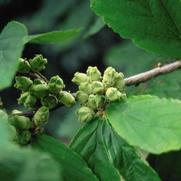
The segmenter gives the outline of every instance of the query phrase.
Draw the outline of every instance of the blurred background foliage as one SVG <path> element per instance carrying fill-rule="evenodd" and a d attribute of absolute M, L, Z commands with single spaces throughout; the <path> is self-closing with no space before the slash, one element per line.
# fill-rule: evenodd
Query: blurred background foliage
<path fill-rule="evenodd" d="M 167 57 L 162 57 L 149 52 L 147 52 L 137 47 L 129 40 L 124 40 L 111 30 L 111 29 L 104 25 L 103 21 L 92 12 L 90 8 L 90 4 L 89 0 L 41 0 L 37 1 L 9 0 L 0 0 L 0 30 L 6 25 L 8 21 L 15 20 L 22 22 L 27 26 L 29 33 L 33 34 L 42 33 L 55 30 L 60 30 L 81 29 L 80 34 L 74 39 L 68 42 L 48 45 L 27 44 L 25 48 L 22 57 L 30 58 L 37 54 L 41 53 L 49 60 L 47 68 L 43 73 L 47 78 L 53 75 L 59 74 L 64 79 L 67 86 L 67 90 L 75 91 L 76 87 L 71 83 L 71 79 L 76 71 L 85 71 L 88 65 L 97 66 L 102 72 L 106 66 L 112 66 L 124 73 L 126 77 L 139 73 L 174 60 Z M 152 94 L 160 96 L 160 97 L 181 98 L 181 81 L 178 70 L 176 72 L 166 75 L 158 77 L 148 82 L 139 85 L 128 87 L 127 90 L 128 95 L 137 94 Z M 75 112 L 77 105 L 72 108 L 68 108 L 62 107 L 51 113 L 51 117 L 46 129 L 48 133 L 68 143 L 77 130 L 80 126 L 76 118 Z M 157 170 L 164 181 L 181 181 L 181 152 L 175 152 L 158 156 L 150 155 L 148 159 L 152 166 Z M 5 107 L 10 111 L 14 108 L 19 108 L 16 103 L 19 93 L 13 88 L 9 88 L 0 93 L 1 98 Z"/>

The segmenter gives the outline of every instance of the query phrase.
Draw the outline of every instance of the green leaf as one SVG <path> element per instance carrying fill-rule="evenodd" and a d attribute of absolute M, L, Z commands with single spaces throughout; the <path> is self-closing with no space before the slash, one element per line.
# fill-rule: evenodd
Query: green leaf
<path fill-rule="evenodd" d="M 1 138 L 0 144 L 0 148 L 3 148 L 5 146 L 11 146 L 13 138 L 14 138 L 15 134 L 15 132 L 14 132 L 9 124 L 8 120 L 8 116 L 5 111 L 4 111 L 0 109 L 0 140 Z"/>
<path fill-rule="evenodd" d="M 181 4 L 181 0 L 173 0 L 171 1 L 165 0 L 113 0 L 115 1 L 108 0 L 91 0 L 91 7 L 95 13 L 103 18 L 106 24 L 112 28 L 115 32 L 119 33 L 122 37 L 132 39 L 136 44 L 145 49 L 155 52 L 159 54 L 165 55 L 177 58 L 181 58 Z"/>
<path fill-rule="evenodd" d="M 32 43 L 40 43 L 38 44 L 44 43 L 42 44 L 49 43 L 61 43 L 66 41 L 70 41 L 76 38 L 80 34 L 81 30 L 82 29 L 71 29 L 73 30 L 60 31 L 56 31 L 45 33 L 40 34 L 36 35 L 32 35 L 28 36 L 27 41 L 27 42 Z"/>
<path fill-rule="evenodd" d="M 0 153 L 0 176 L 1 180 L 16 181 L 46 181 L 61 181 L 61 169 L 57 162 L 55 162 L 49 155 L 40 153 L 41 152 L 34 151 L 30 149 L 24 149 L 16 147 L 10 148 L 12 149 L 5 148 L 1 148 Z"/>
<path fill-rule="evenodd" d="M 12 80 L 14 76 L 18 66 L 18 62 L 19 58 L 21 55 L 24 45 L 24 39 L 27 35 L 27 31 L 25 27 L 21 24 L 17 22 L 13 21 L 9 23 L 8 23 L 2 31 L 0 35 L 0 80 L 0 90 L 6 88 L 11 85 Z"/>
<path fill-rule="evenodd" d="M 160 98 L 155 96 L 143 95 L 141 96 L 135 96 L 127 99 L 127 101 L 114 103 L 109 106 L 107 110 L 107 115 L 110 122 L 118 134 L 125 139 L 128 143 L 132 145 L 137 146 L 151 153 L 158 154 L 169 151 L 173 150 L 177 150 L 181 148 L 181 104 L 181 100 Z"/>
<path fill-rule="evenodd" d="M 133 147 L 129 146 L 121 137 L 120 138 L 110 125 L 108 121 L 103 119 L 96 119 L 89 123 L 85 124 L 75 137 L 72 142 L 70 146 L 73 149 L 83 157 L 87 161 L 88 165 L 92 168 L 94 172 L 101 181 L 108 181 L 112 180 L 116 181 L 116 180 L 120 181 L 122 176 L 125 180 L 130 181 L 136 181 L 141 180 L 148 181 L 152 180 L 153 181 L 158 181 L 160 180 L 156 173 L 146 164 L 139 157 L 136 153 Z"/>
<path fill-rule="evenodd" d="M 59 141 L 53 138 L 46 135 L 41 135 L 43 136 L 39 136 L 34 144 L 34 147 L 39 149 L 52 155 L 53 158 L 61 165 L 62 169 L 63 178 L 64 180 L 73 181 L 78 181 L 82 180 L 91 181 L 97 181 L 97 179 L 96 177 L 91 171 L 88 167 L 87 165 L 81 157 L 63 144 Z"/>

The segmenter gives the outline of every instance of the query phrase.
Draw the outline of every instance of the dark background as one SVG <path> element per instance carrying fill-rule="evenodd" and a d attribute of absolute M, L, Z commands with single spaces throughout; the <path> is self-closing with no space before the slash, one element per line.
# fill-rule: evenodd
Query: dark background
<path fill-rule="evenodd" d="M 83 28 L 81 35 L 76 40 L 66 44 L 46 45 L 28 44 L 25 48 L 22 57 L 31 58 L 36 54 L 42 53 L 49 60 L 47 68 L 43 73 L 47 78 L 59 74 L 65 81 L 67 90 L 75 91 L 76 87 L 71 83 L 71 79 L 76 71 L 84 72 L 89 64 L 90 65 L 97 66 L 102 72 L 106 66 L 111 65 L 118 69 L 119 71 L 123 71 L 126 76 L 129 76 L 146 70 L 156 66 L 158 62 L 167 61 L 167 59 L 159 56 L 144 52 L 133 45 L 131 43 L 124 40 L 117 34 L 107 27 L 105 26 L 91 36 L 85 37 L 86 34 L 98 19 L 98 18 L 90 9 L 88 0 L 41 0 L 37 1 L 11 0 L 0 0 L 0 31 L 9 21 L 13 20 L 20 21 L 26 25 L 30 34 L 41 33 L 56 30 L 63 30 L 75 28 Z M 46 131 L 50 134 L 68 143 L 70 139 L 76 132 L 80 125 L 76 119 L 74 112 L 77 106 L 70 109 L 61 108 L 51 113 L 50 123 L 46 126 Z M 135 87 L 128 88 L 128 94 L 152 93 L 161 96 L 173 97 L 180 98 L 181 82 L 178 78 L 178 74 L 176 72 L 173 76 L 169 75 L 164 78 L 158 78 L 148 83 Z M 149 155 L 148 160 L 152 166 L 159 174 L 163 181 L 181 181 L 181 152 L 175 152 L 171 153 L 165 154 L 159 156 Z M 12 87 L 0 92 L 0 96 L 9 113 L 14 108 L 21 108 L 15 103 L 20 93 Z M 130 44 L 127 49 L 126 43 Z M 121 46 L 126 47 L 125 49 Z"/>

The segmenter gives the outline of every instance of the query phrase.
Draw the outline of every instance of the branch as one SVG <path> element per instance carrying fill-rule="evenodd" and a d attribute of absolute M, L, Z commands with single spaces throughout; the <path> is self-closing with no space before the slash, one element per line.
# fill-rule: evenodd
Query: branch
<path fill-rule="evenodd" d="M 144 82 L 156 77 L 160 75 L 166 74 L 174 71 L 178 69 L 181 69 L 181 61 L 175 61 L 175 62 L 167 64 L 163 66 L 160 66 L 150 70 L 133 76 L 126 78 L 125 77 L 125 82 L 126 86 L 137 85 Z"/>
<path fill-rule="evenodd" d="M 160 66 L 145 72 L 123 79 L 125 80 L 125 84 L 126 86 L 137 85 L 141 83 L 145 82 L 151 79 L 160 75 L 166 74 L 174 71 L 178 69 L 181 69 L 181 61 L 175 61 L 175 62 L 167 64 L 163 66 Z M 37 110 L 35 110 L 27 112 L 19 113 L 17 114 L 20 115 L 24 115 L 29 117 L 33 117 L 33 116 L 36 111 Z M 52 111 L 64 105 L 60 104 L 54 108 L 50 110 Z M 47 82 L 46 78 L 42 77 L 42 75 L 39 75 L 46 80 Z M 72 94 L 75 98 L 75 93 L 73 93 Z"/>

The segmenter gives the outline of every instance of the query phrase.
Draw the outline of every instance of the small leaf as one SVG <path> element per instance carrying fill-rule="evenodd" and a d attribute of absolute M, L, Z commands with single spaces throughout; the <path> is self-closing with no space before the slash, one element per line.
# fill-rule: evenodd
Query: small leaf
<path fill-rule="evenodd" d="M 27 31 L 24 25 L 20 23 L 13 21 L 9 23 L 8 23 L 1 33 L 0 36 L 0 82 L 0 90 L 6 88 L 11 85 L 12 80 L 14 76 L 18 66 L 18 62 L 22 52 L 24 45 L 25 38 L 27 35 Z"/>
<path fill-rule="evenodd" d="M 136 181 L 140 180 L 149 181 L 160 181 L 158 175 L 153 171 L 151 167 L 150 167 L 142 161 L 136 153 L 133 147 L 130 146 L 120 137 L 117 134 L 113 129 L 107 120 L 101 119 L 97 119 L 86 124 L 80 130 L 73 140 L 70 146 L 73 149 L 78 153 L 86 160 L 88 164 L 93 170 L 93 171 L 101 181 L 108 181 L 115 180 L 113 181 L 119 180 L 118 181 L 122 180 L 121 176 L 127 181 Z"/>
<path fill-rule="evenodd" d="M 32 43 L 37 43 L 41 44 L 50 43 L 61 43 L 65 41 L 69 41 L 75 39 L 80 34 L 81 30 L 82 29 L 71 29 L 73 30 L 57 31 L 56 31 L 45 33 L 40 34 L 36 35 L 31 35 L 27 37 L 27 42 Z"/>
<path fill-rule="evenodd" d="M 122 137 L 129 143 L 132 145 L 137 146 L 151 153 L 158 154 L 169 151 L 173 150 L 177 150 L 181 148 L 181 100 L 160 98 L 155 96 L 143 95 L 141 96 L 135 96 L 127 99 L 127 101 L 114 103 L 109 106 L 107 110 L 107 115 L 110 122 L 118 134 Z"/>
<path fill-rule="evenodd" d="M 170 1 L 166 0 L 120 0 L 91 0 L 91 7 L 95 13 L 103 18 L 106 24 L 111 27 L 114 31 L 118 33 L 125 38 L 131 39 L 138 45 L 143 48 L 157 53 L 163 55 L 165 55 L 177 58 L 181 58 L 181 4 L 181 0 L 174 0 Z"/>
<path fill-rule="evenodd" d="M 73 181 L 78 181 L 82 180 L 91 181 L 97 181 L 97 179 L 96 177 L 88 167 L 85 161 L 77 154 L 63 144 L 59 141 L 53 138 L 46 135 L 41 135 L 43 136 L 39 136 L 34 144 L 34 147 L 38 149 L 48 153 L 52 155 L 52 156 L 60 165 L 62 169 L 63 178 L 64 180 Z"/>

